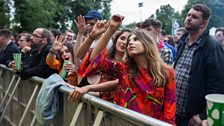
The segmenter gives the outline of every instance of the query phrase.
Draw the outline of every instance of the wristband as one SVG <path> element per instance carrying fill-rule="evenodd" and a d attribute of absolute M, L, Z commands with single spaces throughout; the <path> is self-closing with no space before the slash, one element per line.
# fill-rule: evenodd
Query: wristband
<path fill-rule="evenodd" d="M 56 53 L 52 51 L 52 50 L 48 51 L 52 54 L 54 54 Z"/>
<path fill-rule="evenodd" d="M 95 40 L 91 35 L 89 35 L 90 39 Z"/>

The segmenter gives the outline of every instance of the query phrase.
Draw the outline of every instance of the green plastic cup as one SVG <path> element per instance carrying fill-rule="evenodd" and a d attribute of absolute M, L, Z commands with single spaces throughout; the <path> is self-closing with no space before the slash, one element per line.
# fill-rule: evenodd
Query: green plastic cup
<path fill-rule="evenodd" d="M 21 70 L 21 62 L 22 54 L 20 53 L 13 53 L 13 58 L 16 65 L 16 70 Z"/>
<path fill-rule="evenodd" d="M 63 66 L 61 76 L 62 78 L 66 79 L 68 73 L 64 68 L 64 67 L 66 64 L 70 64 L 71 62 L 69 60 L 65 60 L 63 64 Z"/>
<path fill-rule="evenodd" d="M 209 126 L 224 126 L 224 94 L 208 94 L 210 95 L 206 95 L 206 97 L 205 97 L 207 101 L 207 117 Z"/>

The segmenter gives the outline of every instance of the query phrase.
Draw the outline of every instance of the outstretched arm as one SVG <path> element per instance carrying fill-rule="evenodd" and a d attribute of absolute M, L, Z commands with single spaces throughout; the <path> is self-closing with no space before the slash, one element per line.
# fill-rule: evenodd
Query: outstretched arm
<path fill-rule="evenodd" d="M 114 80 L 112 81 L 108 81 L 103 83 L 90 85 L 85 86 L 81 88 L 76 87 L 76 89 L 71 93 L 70 94 L 68 99 L 71 101 L 77 101 L 81 99 L 82 95 L 90 91 L 97 92 L 105 91 L 109 91 L 115 89 L 118 83 L 118 80 Z"/>
<path fill-rule="evenodd" d="M 81 58 L 77 57 L 78 50 L 83 40 L 84 32 L 86 31 L 87 25 L 85 24 L 85 20 L 84 16 L 81 16 L 81 15 L 77 17 L 77 20 L 74 20 L 75 23 L 78 30 L 78 33 L 75 45 L 74 46 L 73 52 L 74 56 L 74 61 L 73 61 L 75 65 L 75 71 L 77 71 L 79 67 L 80 63 L 80 59 Z"/>
<path fill-rule="evenodd" d="M 109 23 L 109 26 L 104 35 L 101 37 L 96 46 L 93 50 L 93 52 L 91 54 L 89 61 L 95 60 L 94 59 L 107 45 L 110 39 L 116 31 L 121 24 L 122 24 L 122 20 L 124 19 L 124 16 L 118 15 L 113 15 Z"/>

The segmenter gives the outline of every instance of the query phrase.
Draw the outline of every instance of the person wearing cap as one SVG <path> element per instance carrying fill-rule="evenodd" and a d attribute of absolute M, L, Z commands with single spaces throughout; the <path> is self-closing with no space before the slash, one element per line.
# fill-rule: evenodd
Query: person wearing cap
<path fill-rule="evenodd" d="M 103 20 L 103 16 L 101 15 L 102 14 L 95 10 L 91 10 L 89 11 L 88 11 L 87 15 L 83 16 L 85 17 L 86 25 L 88 25 L 87 30 L 87 31 L 89 34 L 92 30 L 94 26 L 98 20 Z"/>
<path fill-rule="evenodd" d="M 102 35 L 101 33 L 104 33 L 106 29 L 106 27 L 102 27 L 100 31 L 96 31 L 100 33 L 99 35 L 95 36 L 96 35 L 92 36 L 94 35 L 91 36 L 91 33 L 94 27 L 97 22 L 98 21 L 102 21 L 106 22 L 103 20 L 103 16 L 98 11 L 94 10 L 90 10 L 84 17 L 85 19 L 85 23 L 86 21 L 84 28 L 85 26 L 87 33 L 86 31 L 87 35 L 86 33 L 86 38 L 79 48 L 78 49 L 77 53 L 74 55 L 76 56 L 80 59 L 82 60 L 85 57 L 86 53 L 90 50 L 88 49 L 94 48 L 98 40 Z M 108 50 L 112 45 L 112 40 L 111 39 L 108 45 L 107 48 Z M 95 32 L 94 30 L 93 32 Z"/>

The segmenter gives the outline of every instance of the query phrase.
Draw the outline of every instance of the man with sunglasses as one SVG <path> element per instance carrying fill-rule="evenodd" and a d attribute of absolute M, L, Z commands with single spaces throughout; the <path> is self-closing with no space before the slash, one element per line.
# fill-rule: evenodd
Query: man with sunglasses
<path fill-rule="evenodd" d="M 46 78 L 50 76 L 52 74 L 57 72 L 49 67 L 46 63 L 46 57 L 50 50 L 51 46 L 51 42 L 50 33 L 47 29 L 43 28 L 38 28 L 34 30 L 32 37 L 32 43 L 31 56 L 25 61 L 23 61 L 23 68 L 21 72 L 20 72 L 22 80 L 23 79 L 27 79 L 33 76 L 37 76 L 42 78 Z"/>

